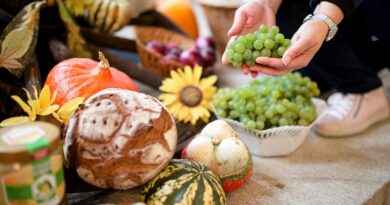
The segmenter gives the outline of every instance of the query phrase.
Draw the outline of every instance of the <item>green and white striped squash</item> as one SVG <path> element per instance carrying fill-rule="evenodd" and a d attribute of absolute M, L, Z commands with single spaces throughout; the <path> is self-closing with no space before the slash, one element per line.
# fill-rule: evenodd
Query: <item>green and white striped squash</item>
<path fill-rule="evenodd" d="M 129 23 L 132 17 L 133 12 L 133 8 L 128 0 L 93 0 L 88 7 L 86 12 L 85 17 L 91 26 L 97 28 L 101 31 L 108 33 L 111 33 L 115 31 L 120 29 Z"/>
<path fill-rule="evenodd" d="M 156 177 L 145 186 L 142 192 L 142 199 L 149 205 L 226 205 L 226 198 L 219 179 L 206 165 L 196 162 L 184 159 L 172 159 L 169 165 Z"/>

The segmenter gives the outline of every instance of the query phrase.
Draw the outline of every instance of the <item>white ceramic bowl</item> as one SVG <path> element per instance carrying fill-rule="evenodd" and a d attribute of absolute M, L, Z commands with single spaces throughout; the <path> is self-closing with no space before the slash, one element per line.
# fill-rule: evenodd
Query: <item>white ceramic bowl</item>
<path fill-rule="evenodd" d="M 327 104 L 324 100 L 317 98 L 313 98 L 312 100 L 316 107 L 317 115 L 317 119 L 308 126 L 283 126 L 275 128 L 260 131 L 256 130 L 251 130 L 247 128 L 241 123 L 237 121 L 225 118 L 221 118 L 230 124 L 235 130 L 239 135 L 241 139 L 247 146 L 252 154 L 257 156 L 266 157 L 272 157 L 285 156 L 290 154 L 302 145 L 307 136 L 309 131 L 312 126 L 321 116 L 327 108 Z"/>

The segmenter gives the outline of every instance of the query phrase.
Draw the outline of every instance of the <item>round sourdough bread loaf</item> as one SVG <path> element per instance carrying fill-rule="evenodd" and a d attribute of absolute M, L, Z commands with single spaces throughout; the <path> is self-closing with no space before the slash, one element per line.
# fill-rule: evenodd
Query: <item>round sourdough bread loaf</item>
<path fill-rule="evenodd" d="M 89 98 L 73 115 L 66 126 L 65 131 L 64 155 L 69 164 L 75 166 L 80 177 L 87 182 L 101 188 L 127 189 L 141 185 L 147 182 L 157 175 L 169 162 L 175 151 L 177 140 L 177 131 L 174 119 L 167 110 L 156 98 L 144 94 L 122 89 L 115 89 L 111 88 L 99 92 Z"/>

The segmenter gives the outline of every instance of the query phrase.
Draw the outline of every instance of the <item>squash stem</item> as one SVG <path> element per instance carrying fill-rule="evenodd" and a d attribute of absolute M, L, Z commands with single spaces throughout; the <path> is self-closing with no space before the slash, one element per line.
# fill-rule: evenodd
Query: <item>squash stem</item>
<path fill-rule="evenodd" d="M 100 61 L 98 64 L 98 67 L 101 69 L 109 69 L 110 67 L 109 63 L 107 59 L 101 51 L 98 52 L 98 53 Z"/>

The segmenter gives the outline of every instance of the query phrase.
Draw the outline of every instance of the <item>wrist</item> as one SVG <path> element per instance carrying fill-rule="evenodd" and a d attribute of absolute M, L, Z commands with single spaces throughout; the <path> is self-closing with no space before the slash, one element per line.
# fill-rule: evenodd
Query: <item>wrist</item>
<path fill-rule="evenodd" d="M 309 14 L 309 15 L 305 17 L 304 22 L 311 21 L 312 21 L 316 22 L 315 27 L 318 32 L 319 32 L 325 28 L 327 27 L 327 29 L 325 41 L 330 41 L 335 35 L 338 29 L 337 24 L 330 19 L 329 17 L 324 14 L 320 13 L 321 14 Z"/>
<path fill-rule="evenodd" d="M 314 14 L 323 14 L 329 17 L 334 23 L 338 25 L 342 20 L 344 18 L 344 14 L 342 10 L 336 5 L 327 1 L 321 1 L 316 7 L 313 13 Z"/>
<path fill-rule="evenodd" d="M 323 21 L 319 19 L 314 19 L 305 23 L 310 23 L 314 24 L 315 27 L 317 31 L 318 36 L 321 36 L 322 39 L 325 40 L 328 34 L 329 30 L 329 28 L 327 24 Z"/>

